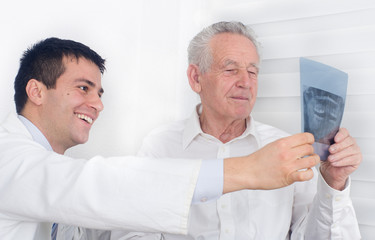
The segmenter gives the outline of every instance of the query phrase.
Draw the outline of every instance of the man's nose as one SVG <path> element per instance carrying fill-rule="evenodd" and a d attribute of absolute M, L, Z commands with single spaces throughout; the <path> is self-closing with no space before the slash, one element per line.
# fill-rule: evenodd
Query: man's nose
<path fill-rule="evenodd" d="M 104 109 L 104 105 L 103 104 L 100 96 L 96 94 L 95 95 L 94 93 L 90 99 L 90 103 L 89 101 L 90 107 L 91 107 L 95 109 L 98 113 L 102 111 Z"/>
<path fill-rule="evenodd" d="M 249 88 L 251 87 L 251 83 L 253 80 L 253 76 L 250 75 L 252 74 L 247 71 L 245 69 L 243 72 L 242 70 L 238 81 L 237 82 L 236 86 L 238 87 L 245 88 Z"/>

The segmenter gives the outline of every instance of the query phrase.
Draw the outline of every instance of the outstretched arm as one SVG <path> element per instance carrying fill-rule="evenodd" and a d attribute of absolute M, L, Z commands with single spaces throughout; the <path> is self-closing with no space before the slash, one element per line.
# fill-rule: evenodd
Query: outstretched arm
<path fill-rule="evenodd" d="M 224 160 L 224 186 L 223 193 L 244 189 L 274 189 L 284 187 L 298 181 L 305 181 L 310 180 L 313 176 L 313 171 L 310 169 L 320 162 L 319 156 L 314 153 L 312 145 L 314 138 L 312 134 L 308 133 L 301 133 L 295 135 L 280 139 L 267 145 L 254 153 L 244 157 L 229 158 Z"/>

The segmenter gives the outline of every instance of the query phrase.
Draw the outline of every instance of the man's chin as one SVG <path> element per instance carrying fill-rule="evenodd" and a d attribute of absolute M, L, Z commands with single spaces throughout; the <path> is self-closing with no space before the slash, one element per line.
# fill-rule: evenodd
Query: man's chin
<path fill-rule="evenodd" d="M 238 111 L 236 111 L 237 120 L 238 119 L 244 119 L 248 117 L 249 117 L 251 111 L 250 111 L 247 109 L 238 109 Z"/>
<path fill-rule="evenodd" d="M 89 135 L 84 136 L 80 135 L 82 136 L 77 137 L 74 142 L 76 143 L 76 145 L 84 144 L 87 143 L 88 139 L 89 141 Z"/>

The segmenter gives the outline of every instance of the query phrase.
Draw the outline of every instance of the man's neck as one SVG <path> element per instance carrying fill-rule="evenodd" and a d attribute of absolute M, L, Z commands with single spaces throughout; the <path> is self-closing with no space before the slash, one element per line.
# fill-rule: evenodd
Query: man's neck
<path fill-rule="evenodd" d="M 20 115 L 18 116 L 20 120 L 25 126 L 31 135 L 34 140 L 43 146 L 48 150 L 53 151 L 53 149 L 47 139 L 40 130 L 31 120 L 26 117 L 22 115 Z"/>
<path fill-rule="evenodd" d="M 48 136 L 44 130 L 43 132 L 42 121 L 38 116 L 37 114 L 29 114 L 26 112 L 22 112 L 20 115 L 25 118 L 28 122 L 34 126 L 37 130 L 32 133 L 34 139 L 36 133 L 37 134 L 39 135 L 38 139 L 42 139 L 40 141 L 45 141 L 48 142 L 43 144 L 45 145 L 49 145 L 51 149 L 55 152 L 63 155 L 68 148 L 58 143 L 51 141 L 52 138 Z M 31 130 L 28 126 L 28 130 L 30 131 Z M 44 140 L 43 139 L 44 137 L 46 139 Z"/>
<path fill-rule="evenodd" d="M 244 119 L 226 119 L 228 120 L 221 119 L 223 120 L 211 119 L 203 114 L 199 117 L 202 131 L 205 133 L 209 134 L 220 140 L 221 142 L 226 143 L 239 136 L 241 136 L 246 129 L 246 118 Z"/>

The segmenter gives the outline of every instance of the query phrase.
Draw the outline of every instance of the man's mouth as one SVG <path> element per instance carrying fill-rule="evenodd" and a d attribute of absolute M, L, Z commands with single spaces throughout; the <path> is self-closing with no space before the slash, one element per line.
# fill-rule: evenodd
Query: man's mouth
<path fill-rule="evenodd" d="M 92 124 L 93 120 L 92 118 L 86 115 L 82 114 L 75 114 L 78 118 L 83 120 L 90 124 Z"/>
<path fill-rule="evenodd" d="M 247 101 L 250 99 L 248 97 L 236 96 L 231 97 L 236 100 L 243 100 Z"/>

